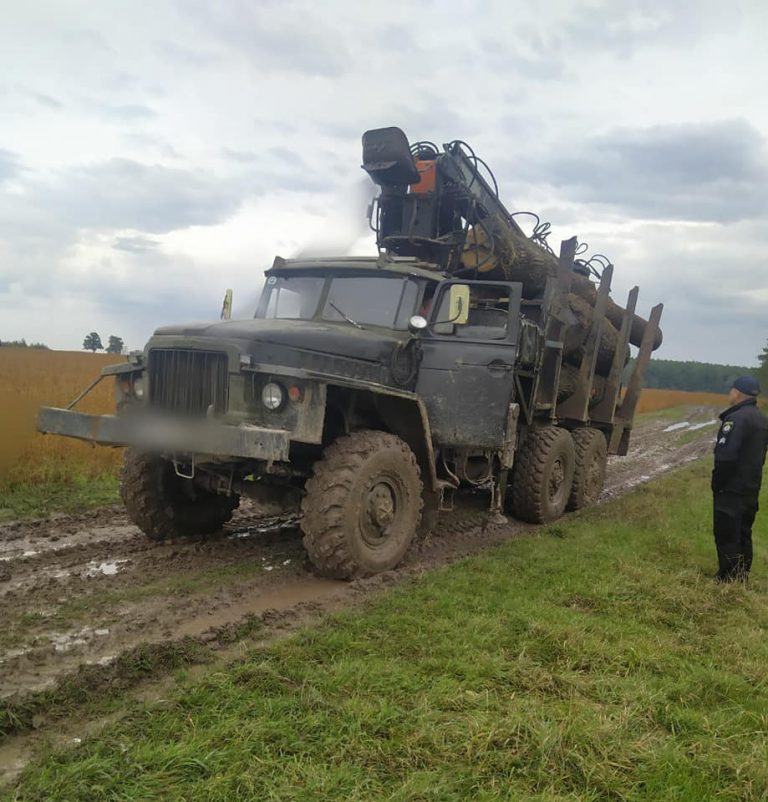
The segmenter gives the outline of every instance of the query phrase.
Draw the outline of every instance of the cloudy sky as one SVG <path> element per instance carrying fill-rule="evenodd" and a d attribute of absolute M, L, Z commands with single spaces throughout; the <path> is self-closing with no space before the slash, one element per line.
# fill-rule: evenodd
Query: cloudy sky
<path fill-rule="evenodd" d="M 235 312 L 251 314 L 266 269 L 275 254 L 371 252 L 363 216 L 369 192 L 360 164 L 360 134 L 367 128 L 399 124 L 412 139 L 467 139 L 495 170 L 508 208 L 536 210 L 553 225 L 552 244 L 574 234 L 615 263 L 614 295 L 620 302 L 634 283 L 640 284 L 642 309 L 663 300 L 665 341 L 660 357 L 752 364 L 768 337 L 768 3 L 758 0 L 581 1 L 381 2 L 262 0 L 53 1 L 4 2 L 0 55 L 0 339 L 42 340 L 56 348 L 78 349 L 87 331 L 121 335 L 130 347 L 140 347 L 157 324 L 217 316 L 225 288 L 235 288 Z"/>

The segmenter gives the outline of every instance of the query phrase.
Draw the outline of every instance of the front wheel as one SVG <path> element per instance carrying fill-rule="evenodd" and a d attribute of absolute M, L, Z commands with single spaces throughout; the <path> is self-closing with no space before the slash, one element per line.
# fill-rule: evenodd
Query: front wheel
<path fill-rule="evenodd" d="M 554 426 L 542 426 L 529 431 L 516 456 L 513 470 L 512 493 L 513 510 L 516 517 L 531 523 L 541 523 L 553 521 L 563 514 L 570 496 L 573 481 L 575 461 L 574 443 L 568 430 Z"/>
<path fill-rule="evenodd" d="M 239 502 L 239 497 L 218 495 L 195 486 L 192 480 L 182 478 L 177 475 L 172 462 L 159 456 L 129 449 L 125 453 L 120 483 L 120 492 L 129 517 L 150 539 L 158 541 L 175 537 L 186 537 L 214 532 L 220 529 L 231 517 Z"/>
<path fill-rule="evenodd" d="M 301 526 L 308 555 L 320 574 L 337 578 L 350 578 L 375 574 L 394 568 L 401 561 L 412 541 L 420 522 L 422 506 L 422 482 L 414 454 L 404 441 L 392 434 L 370 430 L 361 430 L 340 438 L 327 448 L 322 458 L 314 467 L 314 474 L 307 482 L 303 501 Z"/>

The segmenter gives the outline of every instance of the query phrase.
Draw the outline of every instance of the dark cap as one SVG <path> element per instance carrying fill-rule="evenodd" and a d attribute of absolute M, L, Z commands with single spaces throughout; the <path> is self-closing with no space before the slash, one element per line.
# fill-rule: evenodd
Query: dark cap
<path fill-rule="evenodd" d="M 754 396 L 758 396 L 760 392 L 760 387 L 757 379 L 750 375 L 746 375 L 737 378 L 733 383 L 732 387 L 745 395 Z"/>

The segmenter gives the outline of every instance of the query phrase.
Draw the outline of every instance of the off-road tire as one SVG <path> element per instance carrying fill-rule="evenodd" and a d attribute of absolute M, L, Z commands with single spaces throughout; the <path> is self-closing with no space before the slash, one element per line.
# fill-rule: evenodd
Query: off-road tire
<path fill-rule="evenodd" d="M 513 513 L 517 518 L 532 523 L 541 523 L 555 520 L 563 514 L 570 496 L 575 466 L 575 452 L 573 440 L 567 430 L 554 426 L 545 426 L 531 429 L 517 452 L 513 471 L 512 494 Z"/>
<path fill-rule="evenodd" d="M 322 459 L 315 464 L 313 476 L 307 481 L 302 506 L 301 528 L 304 534 L 303 543 L 319 575 L 345 579 L 371 575 L 392 569 L 402 560 L 419 527 L 423 502 L 420 472 L 414 454 L 405 442 L 393 434 L 370 430 L 361 430 L 341 437 L 326 448 Z"/>
<path fill-rule="evenodd" d="M 575 469 L 573 483 L 567 507 L 568 510 L 578 510 L 596 503 L 602 491 L 605 479 L 607 459 L 607 445 L 605 435 L 597 429 L 589 427 L 577 428 L 571 432 L 575 450 Z"/>
<path fill-rule="evenodd" d="M 221 496 L 193 486 L 191 481 L 178 477 L 171 462 L 159 456 L 129 449 L 125 453 L 120 484 L 120 493 L 130 519 L 152 540 L 161 541 L 170 538 L 208 534 L 219 530 L 231 517 L 239 502 L 239 496 Z"/>

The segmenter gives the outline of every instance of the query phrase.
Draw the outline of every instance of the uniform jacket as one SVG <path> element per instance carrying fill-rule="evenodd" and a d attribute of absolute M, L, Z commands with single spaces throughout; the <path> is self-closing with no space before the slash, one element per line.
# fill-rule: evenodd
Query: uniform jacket
<path fill-rule="evenodd" d="M 768 418 L 758 409 L 756 399 L 750 398 L 735 405 L 726 410 L 719 416 L 721 421 L 714 449 L 714 468 L 712 476 L 712 489 L 714 493 L 727 492 L 757 496 L 760 489 L 768 442 Z"/>

